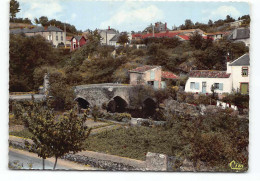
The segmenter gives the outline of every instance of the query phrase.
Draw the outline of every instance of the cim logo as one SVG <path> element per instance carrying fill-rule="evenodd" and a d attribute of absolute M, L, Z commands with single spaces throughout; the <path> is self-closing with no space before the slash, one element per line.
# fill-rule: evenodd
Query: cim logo
<path fill-rule="evenodd" d="M 230 162 L 229 165 L 232 170 L 242 170 L 244 166 L 242 164 L 238 163 L 233 160 L 233 161 Z"/>

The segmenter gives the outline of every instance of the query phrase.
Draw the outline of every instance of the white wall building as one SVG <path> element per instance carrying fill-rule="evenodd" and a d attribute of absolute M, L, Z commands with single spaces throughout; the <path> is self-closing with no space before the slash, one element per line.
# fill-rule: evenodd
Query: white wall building
<path fill-rule="evenodd" d="M 212 93 L 211 88 L 213 85 L 215 88 L 215 92 L 220 94 L 223 93 L 240 92 L 243 94 L 248 94 L 249 90 L 249 67 L 250 69 L 249 60 L 249 56 L 250 55 L 246 54 L 231 62 L 227 62 L 227 71 L 200 70 L 196 70 L 190 71 L 189 75 L 189 79 L 187 80 L 185 88 L 185 92 L 202 93 Z"/>

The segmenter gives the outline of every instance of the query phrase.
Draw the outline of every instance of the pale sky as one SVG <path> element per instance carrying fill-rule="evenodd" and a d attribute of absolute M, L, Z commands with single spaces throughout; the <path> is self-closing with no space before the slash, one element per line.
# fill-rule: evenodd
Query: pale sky
<path fill-rule="evenodd" d="M 194 23 L 198 21 L 199 22 L 207 23 L 209 19 L 215 20 L 222 19 L 229 15 L 236 19 L 240 16 L 245 15 L 250 13 L 249 3 L 243 2 L 186 2 L 152 1 L 99 1 L 77 0 L 18 0 L 21 10 L 17 15 L 17 17 L 29 17 L 32 21 L 35 17 L 46 16 L 50 19 L 54 19 L 69 23 L 75 26 L 79 30 L 94 29 L 99 28 L 103 29 L 109 26 L 120 31 L 137 31 L 142 30 L 150 24 L 158 21 L 167 22 L 169 28 L 175 25 L 178 26 L 184 23 L 185 19 L 191 19 Z"/>

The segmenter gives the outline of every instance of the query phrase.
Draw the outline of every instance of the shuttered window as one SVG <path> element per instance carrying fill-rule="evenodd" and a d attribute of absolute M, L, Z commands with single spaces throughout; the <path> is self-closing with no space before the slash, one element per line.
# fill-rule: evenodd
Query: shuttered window
<path fill-rule="evenodd" d="M 159 87 L 159 82 L 158 81 L 154 81 L 154 88 L 158 89 Z"/>
<path fill-rule="evenodd" d="M 155 79 L 155 72 L 153 71 L 151 71 L 150 75 L 150 79 L 153 80 Z"/>

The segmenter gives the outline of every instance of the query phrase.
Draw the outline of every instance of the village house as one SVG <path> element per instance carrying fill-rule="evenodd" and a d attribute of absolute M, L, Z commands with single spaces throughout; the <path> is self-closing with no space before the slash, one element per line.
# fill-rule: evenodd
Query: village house
<path fill-rule="evenodd" d="M 250 64 L 250 59 L 249 54 L 244 54 L 244 55 L 240 57 L 232 62 L 227 62 L 227 73 L 229 73 L 231 74 L 232 84 L 232 90 L 236 92 L 240 92 L 243 94 L 248 94 L 249 92 L 249 82 Z"/>
<path fill-rule="evenodd" d="M 116 36 L 114 35 L 118 35 L 119 33 L 115 30 L 110 28 L 110 27 L 109 25 L 108 29 L 104 30 L 98 30 L 98 32 L 101 37 L 101 45 L 110 45 L 110 40 Z M 111 44 L 115 42 L 113 41 L 112 41 Z"/>
<path fill-rule="evenodd" d="M 73 36 L 71 39 L 71 51 L 72 51 L 81 47 L 86 44 L 86 40 L 87 41 L 85 37 L 83 36 Z"/>
<path fill-rule="evenodd" d="M 250 29 L 248 28 L 238 28 L 234 30 L 233 31 L 228 37 L 228 41 L 229 40 L 236 42 L 244 42 L 246 46 L 250 46 Z"/>
<path fill-rule="evenodd" d="M 61 46 L 65 46 L 66 42 L 66 32 L 65 32 L 59 28 L 54 26 L 46 26 L 44 27 L 25 28 L 13 29 L 10 30 L 10 34 L 24 34 L 27 36 L 33 36 L 40 35 L 46 39 L 48 41 L 55 47 Z"/>
<path fill-rule="evenodd" d="M 224 36 L 228 35 L 229 32 L 216 32 L 212 33 L 206 33 L 207 37 L 212 39 L 214 41 L 218 40 L 223 39 Z"/>
<path fill-rule="evenodd" d="M 225 93 L 240 92 L 243 94 L 248 94 L 249 90 L 249 56 L 250 55 L 246 54 L 231 62 L 227 62 L 227 70 L 225 71 L 207 70 L 193 70 L 189 72 L 189 77 L 186 83 L 185 88 L 185 92 L 202 93 L 212 93 L 213 87 L 215 92 L 220 94 Z"/>
<path fill-rule="evenodd" d="M 68 48 L 72 47 L 71 46 L 71 41 L 72 37 L 71 36 L 67 36 L 66 39 L 65 47 Z"/>
<path fill-rule="evenodd" d="M 168 79 L 178 79 L 178 76 L 177 76 L 171 72 L 167 72 L 163 71 L 162 70 L 161 66 L 156 66 L 144 65 L 146 66 L 138 67 L 129 71 L 130 75 L 130 85 L 150 85 L 154 88 L 156 89 L 165 88 L 166 86 L 166 82 L 163 80 Z"/>

